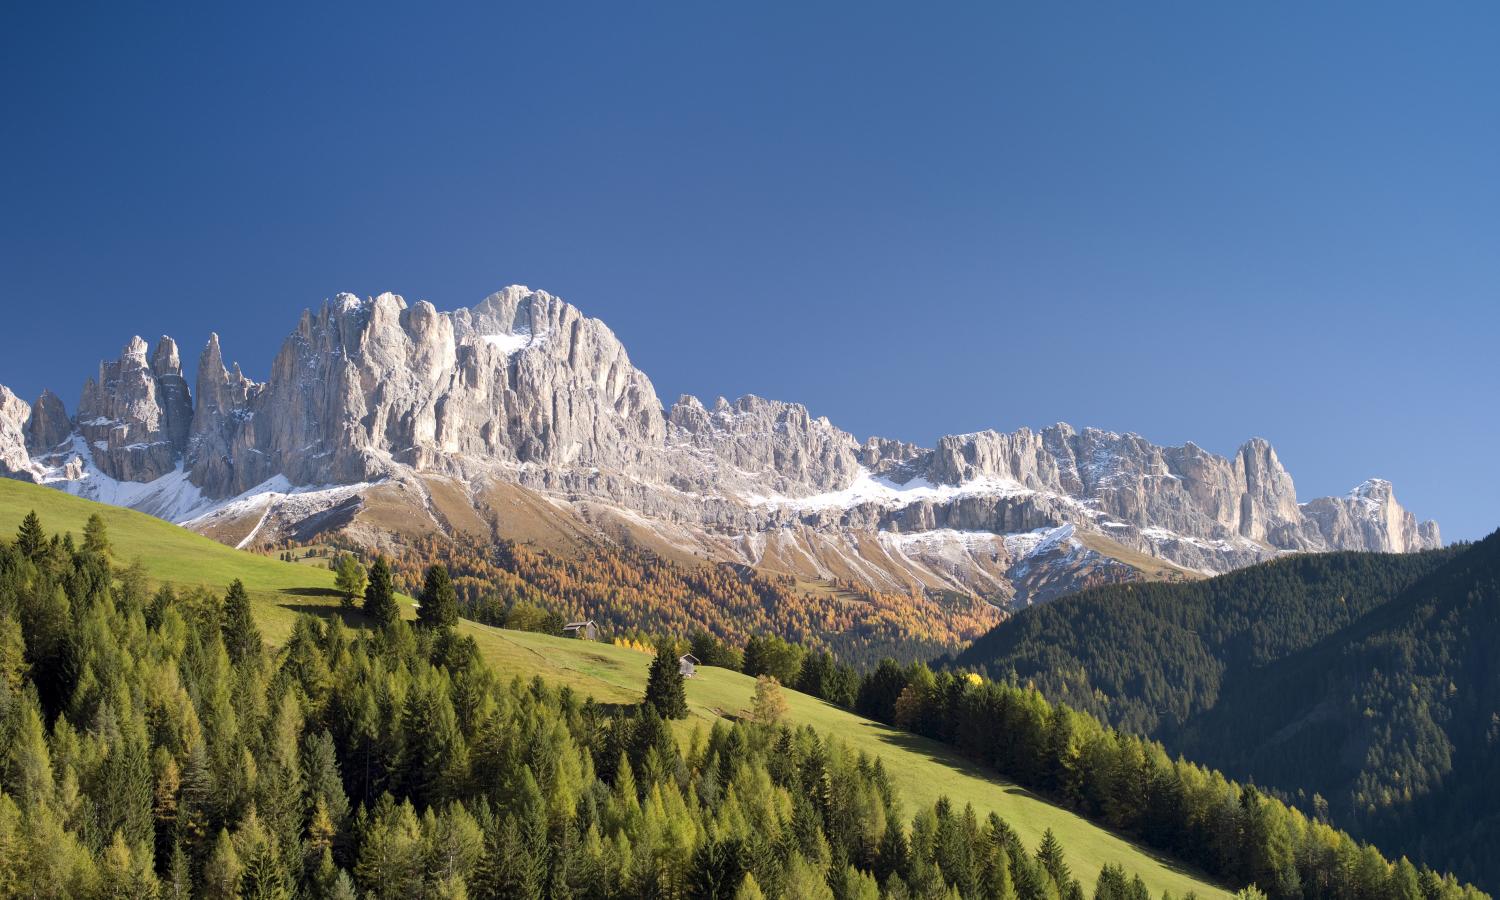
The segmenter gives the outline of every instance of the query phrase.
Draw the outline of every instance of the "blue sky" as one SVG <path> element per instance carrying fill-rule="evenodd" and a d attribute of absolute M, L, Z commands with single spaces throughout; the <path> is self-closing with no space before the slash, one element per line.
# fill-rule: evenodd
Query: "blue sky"
<path fill-rule="evenodd" d="M 85 375 L 133 335 L 173 334 L 193 359 L 210 329 L 257 379 L 301 310 L 339 291 L 400 293 L 454 309 L 511 282 L 548 289 L 612 325 L 668 404 L 680 392 L 798 399 L 851 431 L 929 442 L 942 433 L 1069 421 L 1230 452 L 1252 434 L 1272 439 L 1307 499 L 1381 474 L 1419 516 L 1438 518 L 1449 538 L 1481 536 L 1499 524 L 1500 376 L 1500 7 L 1490 3 L 1360 4 L 537 4 L 431 9 L 360 4 L 10 5 L 0 17 L 0 283 L 6 293 L 0 379 L 28 399 L 50 385 L 73 407 Z"/>

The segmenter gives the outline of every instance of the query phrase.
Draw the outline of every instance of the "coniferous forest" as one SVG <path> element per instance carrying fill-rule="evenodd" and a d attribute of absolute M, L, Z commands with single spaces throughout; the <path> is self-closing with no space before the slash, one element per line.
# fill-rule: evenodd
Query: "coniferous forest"
<path fill-rule="evenodd" d="M 1121 586 L 1088 591 L 1018 615 L 961 653 L 955 663 L 1013 683 L 1034 684 L 1046 695 L 1085 708 L 1130 730 L 1159 736 L 1168 748 L 1260 784 L 1317 818 L 1327 819 L 1385 848 L 1489 886 L 1500 882 L 1500 799 L 1495 747 L 1500 737 L 1500 686 L 1493 659 L 1500 637 L 1500 544 L 1499 532 L 1476 544 L 1417 554 L 1332 554 L 1303 556 L 1268 563 L 1195 584 Z"/>
<path fill-rule="evenodd" d="M 452 588 L 440 566 L 425 577 L 426 625 L 395 620 L 371 631 L 303 615 L 284 644 L 272 651 L 259 635 L 245 590 L 234 582 L 223 592 L 151 590 L 140 566 L 114 563 L 102 521 L 92 520 L 81 543 L 48 534 L 33 515 L 0 551 L 0 852 L 0 895 L 103 897 L 879 897 L 1102 898 L 1150 896 L 1134 875 L 1107 866 L 1092 886 L 1072 878 L 1066 847 L 1052 835 L 1027 848 L 1005 822 L 945 800 L 925 809 L 904 809 L 879 760 L 849 753 L 832 736 L 777 724 L 775 676 L 764 674 L 751 720 L 682 732 L 670 723 L 686 713 L 672 648 L 664 643 L 642 706 L 608 708 L 542 681 L 501 680 L 446 619 Z M 810 685 L 834 684 L 863 711 L 950 743 L 1022 783 L 1236 885 L 1249 885 L 1274 897 L 1479 897 L 1453 880 L 1381 853 L 1208 770 L 1166 757 L 1160 746 L 1108 730 L 1088 715 L 1049 705 L 1035 692 L 888 662 L 857 681 L 830 657 L 767 638 L 746 648 L 739 661 Z"/>
<path fill-rule="evenodd" d="M 1038 847 L 1025 847 L 1006 823 L 945 800 L 928 809 L 906 809 L 892 792 L 881 761 L 848 753 L 832 736 L 772 724 L 722 723 L 681 736 L 666 717 L 686 714 L 669 670 L 642 706 L 610 709 L 539 681 L 501 680 L 481 661 L 473 642 L 445 626 L 394 622 L 372 631 L 303 615 L 284 646 L 268 649 L 256 627 L 245 590 L 236 581 L 223 592 L 150 590 L 140 566 L 115 566 L 102 522 L 94 519 L 82 544 L 47 534 L 33 515 L 0 555 L 0 896 L 272 898 L 289 897 L 978 897 L 1001 898 L 1145 897 L 1144 884 L 1114 867 L 1085 887 L 1070 875 L 1066 848 L 1050 834 Z"/>

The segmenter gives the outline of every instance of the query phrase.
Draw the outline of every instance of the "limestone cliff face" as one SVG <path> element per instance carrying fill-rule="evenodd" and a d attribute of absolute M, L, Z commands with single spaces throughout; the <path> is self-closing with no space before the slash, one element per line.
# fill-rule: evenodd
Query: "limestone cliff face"
<path fill-rule="evenodd" d="M 851 435 L 833 426 L 827 418 L 814 418 L 803 405 L 746 396 L 732 403 L 720 397 L 709 410 L 696 397 L 684 396 L 673 406 L 667 417 L 673 453 L 697 463 L 675 467 L 683 488 L 696 491 L 733 490 L 795 496 L 814 494 L 851 481 L 862 471 L 861 446 Z"/>
<path fill-rule="evenodd" d="M 630 364 L 623 347 L 606 326 L 545 293 L 510 287 L 469 310 L 441 314 L 425 300 L 409 308 L 403 298 L 387 293 L 366 301 L 345 293 L 304 316 L 274 361 L 268 381 L 259 387 L 224 369 L 213 340 L 200 367 L 199 445 L 189 457 L 192 479 L 213 497 L 240 493 L 279 473 L 295 484 L 338 484 L 378 480 L 397 467 L 465 474 L 499 463 L 575 469 L 592 468 L 637 476 L 653 475 L 660 469 L 665 420 L 648 378 Z"/>
<path fill-rule="evenodd" d="M 1370 479 L 1355 488 L 1347 496 L 1318 498 L 1304 505 L 1303 511 L 1330 548 L 1377 547 L 1396 552 L 1405 552 L 1442 546 L 1437 522 L 1420 522 L 1396 501 L 1391 483 L 1383 479 Z"/>
<path fill-rule="evenodd" d="M 192 480 L 218 497 L 238 493 L 259 481 L 240 487 L 253 476 L 250 470 L 264 471 L 271 466 L 258 463 L 259 452 L 253 442 L 253 430 L 245 427 L 254 415 L 251 404 L 262 388 L 243 375 L 236 363 L 232 370 L 226 368 L 218 334 L 211 334 L 200 356 L 197 373 L 196 406 L 190 432 L 188 456 Z"/>
<path fill-rule="evenodd" d="M 466 309 L 446 312 L 387 293 L 366 300 L 344 293 L 303 314 L 259 384 L 225 361 L 217 334 L 208 338 L 190 391 L 173 340 L 163 337 L 153 352 L 137 337 L 86 384 L 74 421 L 50 392 L 32 408 L 7 393 L 0 401 L 0 470 L 89 493 L 89 478 L 159 483 L 163 489 L 97 492 L 99 496 L 152 497 L 153 511 L 219 509 L 239 495 L 260 493 L 253 522 L 265 522 L 265 503 L 299 511 L 298 535 L 349 521 L 369 483 L 390 482 L 382 494 L 442 528 L 459 519 L 492 520 L 485 498 L 498 483 L 533 491 L 588 523 L 601 514 L 682 553 L 775 567 L 806 577 L 863 580 L 886 589 L 940 588 L 1028 598 L 1136 570 L 1118 559 L 1142 557 L 1212 573 L 1291 551 L 1342 549 L 1409 551 L 1440 544 L 1435 523 L 1418 524 L 1385 481 L 1368 481 L 1349 495 L 1298 503 L 1292 479 L 1267 441 L 1253 438 L 1227 458 L 1193 445 L 1164 448 L 1136 435 L 1065 426 L 945 436 L 929 448 L 877 437 L 862 441 L 800 405 L 748 396 L 706 404 L 686 395 L 665 411 L 648 379 L 607 326 L 548 293 L 511 286 Z M 424 492 L 422 477 L 456 479 L 475 508 L 465 513 Z M 339 516 L 305 498 L 289 506 L 285 493 L 332 489 Z M 1039 534 L 1059 536 L 1038 551 Z"/>
<path fill-rule="evenodd" d="M 26 426 L 31 417 L 31 407 L 4 386 L 0 384 L 0 476 L 16 478 L 28 481 L 41 481 L 39 467 L 34 464 L 27 449 Z"/>
<path fill-rule="evenodd" d="M 77 412 L 76 428 L 91 448 L 96 465 L 109 476 L 122 481 L 151 481 L 173 471 L 185 446 L 187 432 L 191 425 L 192 407 L 186 384 L 182 377 L 175 343 L 165 336 L 148 362 L 146 342 L 137 336 L 128 343 L 117 360 L 101 363 L 97 377 L 89 379 L 84 387 Z"/>
<path fill-rule="evenodd" d="M 34 455 L 49 452 L 68 440 L 72 432 L 72 425 L 62 400 L 50 390 L 44 390 L 37 402 L 32 406 L 29 420 L 26 425 L 26 445 Z"/>

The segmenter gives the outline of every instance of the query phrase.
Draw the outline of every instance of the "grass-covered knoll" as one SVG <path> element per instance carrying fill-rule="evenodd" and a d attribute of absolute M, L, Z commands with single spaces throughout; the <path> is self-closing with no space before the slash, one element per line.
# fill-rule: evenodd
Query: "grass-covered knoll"
<path fill-rule="evenodd" d="M 1138 847 L 964 761 L 942 745 L 865 719 L 806 695 L 787 690 L 788 720 L 797 724 L 809 724 L 855 748 L 881 757 L 908 815 L 945 795 L 958 804 L 972 803 L 981 817 L 994 810 L 1011 825 L 1029 847 L 1035 847 L 1049 827 L 1067 849 L 1074 874 L 1091 887 L 1100 867 L 1113 863 L 1142 876 L 1156 895 L 1168 890 L 1178 897 L 1192 890 L 1203 898 L 1226 893 Z M 79 536 L 89 515 L 96 512 L 105 518 L 117 560 L 140 559 L 153 579 L 178 585 L 205 585 L 217 590 L 233 579 L 242 579 L 250 593 L 257 622 L 268 639 L 278 643 L 289 635 L 298 610 L 337 614 L 332 572 L 313 566 L 293 564 L 229 548 L 170 524 L 136 512 L 104 506 L 34 486 L 0 480 L 0 532 L 11 534 L 27 512 L 35 509 L 48 531 L 70 531 Z M 541 677 L 607 703 L 636 703 L 642 697 L 650 656 L 610 645 L 500 629 L 464 622 L 460 630 L 474 637 L 485 659 L 503 674 Z M 749 707 L 755 679 L 728 670 L 705 668 L 687 686 L 688 701 L 697 721 L 709 722 L 721 714 L 732 716 Z"/>

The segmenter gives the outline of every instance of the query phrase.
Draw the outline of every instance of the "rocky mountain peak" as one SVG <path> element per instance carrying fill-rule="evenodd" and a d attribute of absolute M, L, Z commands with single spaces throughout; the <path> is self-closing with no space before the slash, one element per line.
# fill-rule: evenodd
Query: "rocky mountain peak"
<path fill-rule="evenodd" d="M 44 390 L 37 401 L 32 407 L 26 435 L 27 446 L 33 454 L 41 454 L 53 450 L 68 440 L 73 427 L 61 398 L 50 390 Z"/>
<path fill-rule="evenodd" d="M 40 469 L 33 462 L 27 450 L 26 426 L 31 416 L 31 407 L 6 387 L 0 384 L 0 476 L 16 478 L 29 481 L 40 481 Z"/>
<path fill-rule="evenodd" d="M 159 378 L 170 375 L 181 376 L 181 367 L 177 343 L 170 336 L 161 336 L 155 350 L 152 355 L 152 371 Z"/>
<path fill-rule="evenodd" d="M 1139 435 L 1067 425 L 943 435 L 931 448 L 875 436 L 862 441 L 800 404 L 749 395 L 707 403 L 686 393 L 666 409 L 609 327 L 547 292 L 514 284 L 451 313 L 389 292 L 365 298 L 343 292 L 304 312 L 259 384 L 225 361 L 218 334 L 208 336 L 192 390 L 183 378 L 178 344 L 164 336 L 152 352 L 138 336 L 86 384 L 74 427 L 56 396 L 45 393 L 34 407 L 0 396 L 0 467 L 103 496 L 87 479 L 151 482 L 181 467 L 197 492 L 175 480 L 126 494 L 157 497 L 155 511 L 234 507 L 236 495 L 305 490 L 336 486 L 341 503 L 395 481 L 407 497 L 422 497 L 424 478 L 449 477 L 468 491 L 482 522 L 499 512 L 482 508 L 487 487 L 500 483 L 546 495 L 557 509 L 576 509 L 585 520 L 603 508 L 683 553 L 782 569 L 803 578 L 856 580 L 891 591 L 931 588 L 1034 598 L 1082 581 L 1048 574 L 1058 566 L 1113 579 L 1135 569 L 1106 553 L 1142 554 L 1201 571 L 1222 571 L 1286 551 L 1336 549 L 1405 550 L 1438 545 L 1436 525 L 1416 523 L 1385 482 L 1370 481 L 1344 496 L 1297 504 L 1295 485 L 1269 441 L 1253 437 L 1227 458 L 1190 443 L 1160 447 Z M 65 461 L 58 445 L 80 446 L 91 460 Z M 425 501 L 411 514 L 437 519 Z"/>
<path fill-rule="evenodd" d="M 86 381 L 78 407 L 77 428 L 92 451 L 97 467 L 114 479 L 132 481 L 151 481 L 173 471 L 185 446 L 192 416 L 191 397 L 175 361 L 176 345 L 167 338 L 159 344 L 157 358 L 164 365 L 161 377 L 148 361 L 148 344 L 137 335 L 126 344 L 117 360 L 101 362 L 97 377 Z"/>

